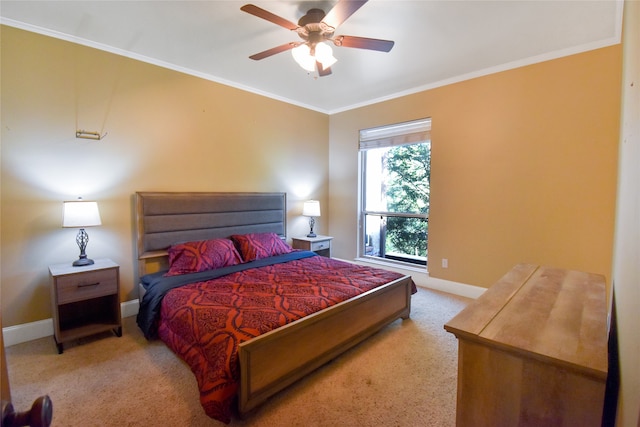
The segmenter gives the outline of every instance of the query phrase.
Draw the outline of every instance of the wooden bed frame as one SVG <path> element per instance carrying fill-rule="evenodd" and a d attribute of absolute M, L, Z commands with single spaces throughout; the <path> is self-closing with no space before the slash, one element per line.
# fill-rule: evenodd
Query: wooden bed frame
<path fill-rule="evenodd" d="M 398 318 L 409 319 L 412 288 L 412 282 L 409 276 L 404 277 L 245 342 L 239 345 L 240 378 L 238 411 L 241 416 L 247 414 L 274 394 L 356 345 Z M 140 276 L 166 268 L 167 249 L 171 244 L 185 241 L 227 237 L 231 235 L 258 232 L 275 232 L 284 239 L 286 234 L 286 193 L 206 193 L 136 192 L 136 209 L 138 264 Z"/>

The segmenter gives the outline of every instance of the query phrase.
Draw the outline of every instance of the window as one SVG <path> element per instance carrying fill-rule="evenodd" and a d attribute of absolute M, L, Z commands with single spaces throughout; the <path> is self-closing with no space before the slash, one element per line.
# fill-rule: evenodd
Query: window
<path fill-rule="evenodd" d="M 423 265 L 427 264 L 427 247 L 430 183 L 430 174 L 431 144 L 430 139 L 431 119 L 422 119 L 414 121 L 381 127 L 361 130 L 359 143 L 361 175 L 359 233 L 359 256 L 377 258 L 398 262 Z"/>

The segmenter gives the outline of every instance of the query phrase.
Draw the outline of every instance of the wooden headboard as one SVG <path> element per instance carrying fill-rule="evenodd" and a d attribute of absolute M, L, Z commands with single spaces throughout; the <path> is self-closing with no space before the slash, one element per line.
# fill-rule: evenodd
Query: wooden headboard
<path fill-rule="evenodd" d="M 136 192 L 136 229 L 138 270 L 140 276 L 151 272 L 147 265 L 153 264 L 155 270 L 159 269 L 161 264 L 166 263 L 167 250 L 172 244 L 189 241 L 228 237 L 233 234 L 241 234 L 263 232 L 273 232 L 285 239 L 286 233 L 286 193 L 252 193 L 190 192 Z"/>

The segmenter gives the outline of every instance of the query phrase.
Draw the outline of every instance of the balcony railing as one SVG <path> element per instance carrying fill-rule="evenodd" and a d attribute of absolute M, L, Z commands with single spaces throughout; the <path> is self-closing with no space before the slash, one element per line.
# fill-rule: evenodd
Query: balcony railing
<path fill-rule="evenodd" d="M 365 239 L 363 252 L 365 256 L 385 259 L 413 264 L 427 265 L 428 219 L 427 215 L 421 214 L 366 212 L 365 217 L 365 224 L 364 231 Z"/>

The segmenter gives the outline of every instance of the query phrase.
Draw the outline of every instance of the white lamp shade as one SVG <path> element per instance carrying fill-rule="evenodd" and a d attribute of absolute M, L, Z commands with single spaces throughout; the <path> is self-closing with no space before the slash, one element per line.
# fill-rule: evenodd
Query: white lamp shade
<path fill-rule="evenodd" d="M 310 53 L 310 47 L 305 44 L 301 44 L 292 50 L 292 55 L 295 61 L 304 69 L 312 73 L 315 69 L 315 64 L 316 60 Z"/>
<path fill-rule="evenodd" d="M 302 215 L 304 216 L 315 217 L 320 217 L 321 215 L 320 205 L 319 201 L 314 200 L 311 200 L 304 202 Z"/>
<path fill-rule="evenodd" d="M 93 201 L 73 201 L 71 202 L 64 202 L 63 221 L 63 227 L 81 227 L 79 228 L 101 225 L 101 220 L 98 208 L 97 202 Z"/>
<path fill-rule="evenodd" d="M 333 56 L 331 47 L 325 43 L 321 42 L 316 44 L 315 49 L 315 57 L 317 61 L 321 63 L 324 69 L 331 67 L 338 60 Z"/>

